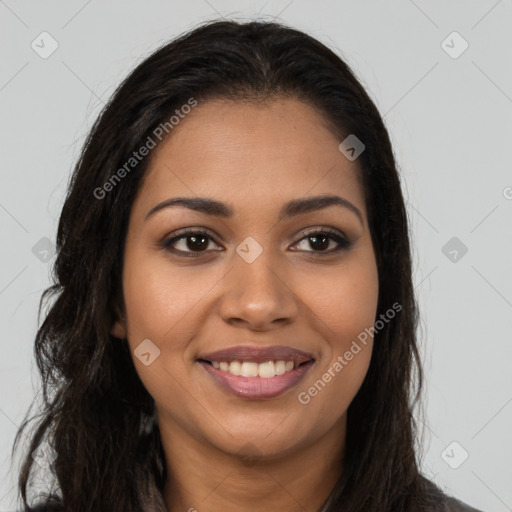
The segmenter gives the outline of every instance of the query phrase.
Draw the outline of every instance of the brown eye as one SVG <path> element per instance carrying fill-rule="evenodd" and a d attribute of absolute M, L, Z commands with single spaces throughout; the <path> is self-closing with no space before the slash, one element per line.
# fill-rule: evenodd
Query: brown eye
<path fill-rule="evenodd" d="M 322 233 L 318 235 L 310 235 L 307 237 L 311 246 L 315 251 L 318 250 L 322 251 L 329 248 L 330 242 L 333 239 L 327 235 Z"/>
<path fill-rule="evenodd" d="M 331 254 L 349 248 L 351 244 L 346 238 L 337 232 L 327 229 L 323 229 L 311 232 L 310 232 L 300 240 L 296 245 L 306 241 L 313 250 L 302 249 L 308 252 L 315 252 L 320 254 L 318 255 Z M 334 243 L 334 248 L 332 247 L 332 243 Z M 331 250 L 327 250 L 330 246 Z"/>
<path fill-rule="evenodd" d="M 180 234 L 169 239 L 163 242 L 162 246 L 169 251 L 176 253 L 183 253 L 188 256 L 189 255 L 195 256 L 194 252 L 198 254 L 207 252 L 210 242 L 215 242 L 214 238 L 206 232 L 199 230 L 187 230 L 180 233 Z"/>
<path fill-rule="evenodd" d="M 195 251 L 196 250 L 201 251 L 207 249 L 209 242 L 209 238 L 203 235 L 199 234 L 200 235 L 187 235 L 186 237 L 182 237 L 186 240 L 186 245 L 188 249 Z"/>

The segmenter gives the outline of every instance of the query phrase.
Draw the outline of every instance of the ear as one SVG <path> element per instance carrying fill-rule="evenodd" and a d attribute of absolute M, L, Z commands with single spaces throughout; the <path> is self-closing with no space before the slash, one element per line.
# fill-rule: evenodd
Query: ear
<path fill-rule="evenodd" d="M 123 295 L 121 290 L 118 290 L 116 297 L 113 301 L 113 316 L 115 320 L 111 329 L 110 334 L 114 337 L 123 340 L 127 338 L 127 334 L 125 307 L 124 302 L 122 299 Z"/>
<path fill-rule="evenodd" d="M 116 320 L 111 330 L 111 335 L 119 339 L 123 339 L 127 338 L 126 321 L 123 319 L 119 320 Z"/>

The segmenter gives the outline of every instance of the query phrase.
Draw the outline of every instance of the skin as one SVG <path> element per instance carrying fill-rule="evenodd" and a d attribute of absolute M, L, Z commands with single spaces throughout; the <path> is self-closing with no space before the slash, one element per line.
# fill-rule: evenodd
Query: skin
<path fill-rule="evenodd" d="M 123 269 L 124 318 L 116 322 L 111 333 L 121 339 L 127 338 L 133 353 L 143 339 L 150 339 L 161 352 L 148 367 L 133 355 L 137 372 L 155 402 L 169 476 L 163 495 L 169 511 L 268 511 L 270 503 L 273 510 L 316 511 L 331 491 L 343 468 L 347 408 L 359 389 L 368 370 L 373 341 L 369 337 L 368 344 L 305 405 L 298 401 L 298 394 L 308 390 L 348 350 L 358 334 L 375 323 L 378 294 L 378 276 L 358 167 L 338 150 L 339 140 L 328 128 L 322 116 L 313 107 L 294 99 L 285 98 L 259 103 L 210 100 L 195 107 L 151 154 L 151 162 L 130 214 Z M 312 353 L 316 361 L 298 385 L 276 398 L 259 400 L 236 397 L 219 387 L 196 360 L 199 354 L 238 345 L 264 346 L 286 345 Z M 359 209 L 362 220 L 348 208 L 333 206 L 278 221 L 278 210 L 289 200 L 324 194 L 338 194 Z M 166 207 L 145 220 L 147 213 L 163 200 L 180 197 L 210 197 L 232 206 L 235 216 L 228 219 L 200 213 L 181 206 Z M 205 228 L 214 238 L 190 259 L 160 245 L 184 227 Z M 319 250 L 305 235 L 306 229 L 330 227 L 345 235 L 352 247 L 324 255 L 339 245 L 334 239 Z M 264 252 L 250 264 L 236 253 L 236 248 L 248 235 L 256 239 Z M 194 253 L 194 246 L 184 238 L 174 244 L 174 249 Z"/>

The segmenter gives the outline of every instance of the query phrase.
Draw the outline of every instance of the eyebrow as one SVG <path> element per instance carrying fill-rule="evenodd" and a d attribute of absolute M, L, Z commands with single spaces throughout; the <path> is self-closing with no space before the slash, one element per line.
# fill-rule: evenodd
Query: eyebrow
<path fill-rule="evenodd" d="M 346 199 L 336 195 L 322 195 L 292 200 L 286 203 L 280 211 L 278 219 L 280 220 L 302 214 L 320 210 L 332 206 L 339 206 L 347 209 L 356 215 L 361 223 L 364 224 L 361 211 L 352 203 Z M 163 209 L 174 206 L 180 206 L 209 215 L 227 218 L 232 218 L 234 215 L 234 210 L 226 204 L 210 198 L 198 197 L 191 198 L 187 197 L 178 197 L 165 200 L 152 208 L 146 215 L 145 220 Z"/>

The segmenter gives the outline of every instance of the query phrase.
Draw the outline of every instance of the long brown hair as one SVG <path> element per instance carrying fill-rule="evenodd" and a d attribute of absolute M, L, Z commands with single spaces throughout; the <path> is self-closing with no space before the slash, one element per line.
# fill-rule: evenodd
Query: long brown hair
<path fill-rule="evenodd" d="M 389 136 L 376 106 L 347 64 L 331 50 L 307 34 L 278 23 L 215 21 L 205 23 L 160 48 L 136 67 L 115 92 L 90 131 L 71 178 L 58 228 L 54 283 L 42 295 L 40 305 L 52 299 L 35 341 L 35 355 L 43 386 L 44 406 L 40 417 L 27 416 L 17 436 L 15 446 L 33 419 L 37 420 L 19 477 L 19 491 L 26 511 L 33 500 L 28 478 L 38 468 L 30 454 L 48 442 L 58 455 L 47 472 L 59 482 L 56 491 L 38 499 L 46 503 L 60 503 L 67 512 L 132 511 L 164 509 L 161 492 L 167 475 L 153 401 L 141 382 L 132 362 L 127 343 L 114 339 L 110 333 L 114 321 L 123 311 L 121 283 L 124 244 L 130 210 L 149 161 L 143 158 L 107 190 L 104 186 L 157 129 L 193 97 L 198 103 L 214 97 L 255 101 L 286 96 L 304 100 L 318 109 L 341 142 L 348 134 L 355 134 L 367 147 L 358 159 L 378 268 L 379 284 L 378 317 L 398 302 L 404 310 L 377 332 L 368 374 L 348 410 L 345 467 L 323 508 L 327 512 L 398 512 L 439 510 L 443 493 L 420 473 L 416 444 L 418 433 L 413 415 L 422 387 L 422 373 L 416 339 L 417 310 L 413 287 L 408 223 L 399 178 Z"/>

